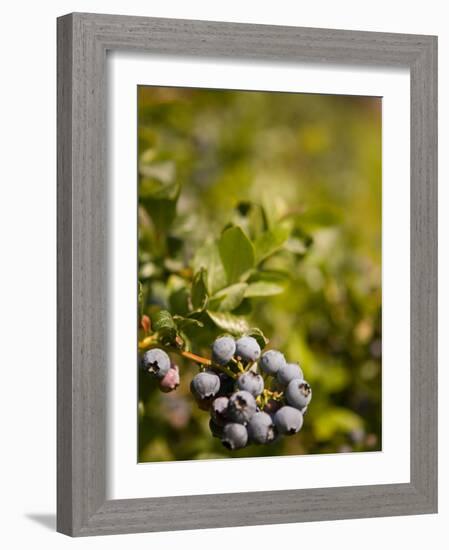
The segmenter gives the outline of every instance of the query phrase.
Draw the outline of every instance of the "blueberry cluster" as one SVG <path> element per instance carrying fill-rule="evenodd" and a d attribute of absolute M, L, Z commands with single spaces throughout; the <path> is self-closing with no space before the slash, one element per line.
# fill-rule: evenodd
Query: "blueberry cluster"
<path fill-rule="evenodd" d="M 219 438 L 224 446 L 231 450 L 241 449 L 250 443 L 265 444 L 275 441 L 281 436 L 295 434 L 302 428 L 304 415 L 312 397 L 311 387 L 305 380 L 301 369 L 297 363 L 288 363 L 281 351 L 269 350 L 262 354 L 259 344 L 253 336 L 244 336 L 236 340 L 229 336 L 221 336 L 215 340 L 212 346 L 212 357 L 211 366 L 195 375 L 189 387 L 200 409 L 210 412 L 209 426 L 213 436 Z M 170 362 L 170 358 L 166 352 L 155 347 L 144 353 L 142 359 L 142 369 L 159 380 L 159 387 L 164 392 L 170 392 L 177 388 L 180 380 L 178 367 Z"/>
<path fill-rule="evenodd" d="M 256 339 L 250 336 L 245 336 L 235 341 L 231 336 L 220 336 L 212 345 L 212 367 L 194 376 L 191 385 L 191 391 L 201 409 L 210 411 L 211 416 L 209 424 L 213 436 L 220 438 L 224 446 L 231 450 L 241 449 L 250 443 L 265 444 L 275 441 L 282 435 L 289 435 L 297 433 L 303 425 L 303 416 L 312 397 L 311 386 L 305 381 L 301 368 L 296 363 L 288 363 L 282 353 L 273 349 L 261 354 L 261 349 Z"/>

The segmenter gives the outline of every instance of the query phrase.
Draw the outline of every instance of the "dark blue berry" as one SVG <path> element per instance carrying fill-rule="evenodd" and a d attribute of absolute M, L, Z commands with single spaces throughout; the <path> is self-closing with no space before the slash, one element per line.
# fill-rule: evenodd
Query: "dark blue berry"
<path fill-rule="evenodd" d="M 226 422 L 227 418 L 227 413 L 229 400 L 226 396 L 222 396 L 214 399 L 211 406 L 211 415 L 214 421 L 218 425 L 222 425 Z"/>
<path fill-rule="evenodd" d="M 220 387 L 219 391 L 217 395 L 224 396 L 229 396 L 234 390 L 235 383 L 234 379 L 229 376 L 225 373 L 221 372 L 217 372 L 215 373 L 219 376 L 220 382 Z"/>
<path fill-rule="evenodd" d="M 271 415 L 273 415 L 282 407 L 282 403 L 280 401 L 272 399 L 269 399 L 267 403 L 265 405 L 263 410 L 267 413 Z"/>
<path fill-rule="evenodd" d="M 216 423 L 212 417 L 209 422 L 209 427 L 211 432 L 214 438 L 215 437 L 221 439 L 223 435 L 223 426 Z"/>

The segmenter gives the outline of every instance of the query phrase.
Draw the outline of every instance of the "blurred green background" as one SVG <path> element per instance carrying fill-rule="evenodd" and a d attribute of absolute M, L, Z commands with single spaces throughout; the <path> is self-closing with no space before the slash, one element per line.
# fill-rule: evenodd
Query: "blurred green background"
<path fill-rule="evenodd" d="M 314 393 L 301 433 L 273 444 L 230 452 L 209 434 L 209 413 L 199 410 L 189 393 L 189 382 L 197 370 L 193 364 L 177 359 L 181 374 L 181 385 L 174 393 L 162 394 L 152 379 L 139 375 L 139 462 L 229 457 L 288 455 L 381 450 L 381 99 L 369 97 L 151 87 L 138 87 L 139 187 L 139 249 L 140 313 L 148 313 L 162 307 L 176 314 L 182 306 L 184 279 L 191 277 L 195 253 L 208 238 L 216 238 L 230 221 L 244 226 L 247 205 L 259 205 L 270 219 L 291 219 L 295 229 L 286 249 L 270 258 L 264 268 L 283 284 L 282 294 L 243 302 L 237 313 L 246 316 L 250 325 L 260 327 L 270 340 L 269 347 L 280 349 L 290 361 L 299 362 Z M 194 351 L 208 356 L 212 330 Z"/>

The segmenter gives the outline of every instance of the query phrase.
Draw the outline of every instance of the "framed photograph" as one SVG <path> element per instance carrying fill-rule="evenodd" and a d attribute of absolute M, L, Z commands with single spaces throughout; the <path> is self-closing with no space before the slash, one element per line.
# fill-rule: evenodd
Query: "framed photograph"
<path fill-rule="evenodd" d="M 73 536 L 222 527 L 428 513 L 437 512 L 437 38 L 430 36 L 208 22 L 75 13 L 58 18 L 58 531 Z"/>

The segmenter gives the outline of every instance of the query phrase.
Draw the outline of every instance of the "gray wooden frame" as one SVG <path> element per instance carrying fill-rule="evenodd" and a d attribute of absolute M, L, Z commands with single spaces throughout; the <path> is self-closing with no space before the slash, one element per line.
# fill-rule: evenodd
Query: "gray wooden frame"
<path fill-rule="evenodd" d="M 193 21 L 75 13 L 58 18 L 58 447 L 57 530 L 75 536 L 203 528 L 431 513 L 437 511 L 437 37 L 428 36 Z M 106 54 L 108 50 L 131 50 L 151 53 L 222 58 L 242 58 L 409 67 L 411 75 L 411 444 L 411 483 L 349 487 L 120 500 L 106 500 L 106 466 L 107 288 L 107 209 L 108 193 L 106 173 Z"/>

